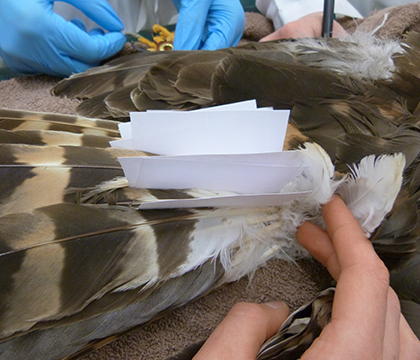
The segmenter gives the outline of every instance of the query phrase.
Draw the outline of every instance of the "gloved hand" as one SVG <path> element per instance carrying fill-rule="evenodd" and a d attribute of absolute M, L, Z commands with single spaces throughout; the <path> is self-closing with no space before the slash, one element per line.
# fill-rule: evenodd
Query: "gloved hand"
<path fill-rule="evenodd" d="M 199 49 L 208 50 L 214 50 L 237 45 L 242 36 L 245 24 L 244 11 L 242 6 L 239 0 L 172 0 L 179 12 L 178 21 L 175 32 L 174 49 L 183 50 L 195 50 Z"/>
<path fill-rule="evenodd" d="M 67 76 L 73 73 L 82 72 L 93 66 L 97 65 L 103 60 L 118 52 L 123 46 L 125 42 L 125 37 L 121 32 L 124 27 L 117 15 L 106 0 L 62 0 L 74 6 L 83 12 L 91 19 L 110 32 L 105 34 L 102 29 L 97 28 L 87 32 L 81 21 L 77 19 L 69 22 L 53 12 L 53 6 L 54 0 L 0 0 L 0 55 L 12 70 L 23 73 L 45 73 L 57 76 Z"/>

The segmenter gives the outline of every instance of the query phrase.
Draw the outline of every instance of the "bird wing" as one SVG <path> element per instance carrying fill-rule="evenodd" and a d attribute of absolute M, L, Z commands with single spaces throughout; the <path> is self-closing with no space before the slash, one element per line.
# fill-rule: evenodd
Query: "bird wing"
<path fill-rule="evenodd" d="M 399 43 L 392 41 L 382 41 L 371 36 L 361 36 L 341 41 L 337 39 L 304 39 L 289 41 L 279 41 L 264 43 L 253 43 L 242 46 L 209 52 L 204 51 L 145 53 L 128 55 L 83 74 L 77 74 L 60 82 L 53 90 L 55 95 L 86 99 L 92 106 L 79 106 L 78 113 L 85 116 L 101 115 L 106 117 L 117 109 L 121 109 L 123 115 L 128 116 L 126 109 L 134 107 L 140 111 L 148 109 L 180 109 L 185 110 L 252 98 L 266 100 L 272 105 L 291 107 L 293 100 L 301 99 L 306 100 L 309 96 L 319 98 L 337 97 L 366 91 L 366 85 L 380 81 L 388 83 L 394 73 L 396 67 L 390 58 L 396 54 L 405 54 Z M 114 91 L 119 92 L 122 87 L 130 89 L 130 99 L 112 95 Z M 113 98 L 112 104 L 107 104 L 109 97 Z"/>
<path fill-rule="evenodd" d="M 5 312 L 3 326 L 4 340 L 0 347 L 7 358 L 18 358 L 14 339 L 23 339 L 29 354 L 45 353 L 53 339 L 62 338 L 55 357 L 62 357 L 84 347 L 88 341 L 120 332 L 153 318 L 167 309 L 180 305 L 218 286 L 248 273 L 273 256 L 303 254 L 294 241 L 295 225 L 285 233 L 281 214 L 285 209 L 197 209 L 165 211 L 139 211 L 133 205 L 152 197 L 195 196 L 194 192 L 134 190 L 129 188 L 107 172 L 90 183 L 86 176 L 78 176 L 80 183 L 63 182 L 58 196 L 50 203 L 10 211 L 3 214 L 5 238 L 3 261 L 11 259 L 4 277 L 4 286 L 13 296 L 3 298 L 10 311 Z M 392 209 L 392 201 L 382 203 L 389 213 L 383 223 L 372 235 L 372 242 L 393 273 L 407 265 L 418 249 L 418 214 L 417 206 L 419 178 L 417 168 L 419 148 L 416 93 L 412 90 L 406 106 L 403 71 L 404 57 L 410 52 L 396 44 L 375 43 L 374 57 L 370 48 L 360 43 L 316 40 L 312 42 L 288 42 L 250 45 L 244 48 L 223 50 L 207 57 L 200 52 L 188 52 L 159 55 L 138 55 L 121 59 L 82 75 L 65 80 L 53 91 L 63 96 L 89 97 L 97 105 L 96 112 L 107 116 L 126 115 L 129 109 L 185 109 L 209 106 L 216 103 L 256 98 L 264 105 L 292 108 L 291 120 L 296 133 L 289 136 L 288 147 L 301 147 L 308 139 L 320 145 L 304 145 L 324 177 L 314 179 L 308 176 L 291 185 L 303 187 L 312 181 L 319 184 L 317 193 L 322 199 L 293 204 L 287 211 L 294 213 L 307 212 L 315 221 L 320 222 L 319 206 L 339 186 L 352 188 L 366 166 L 376 171 L 390 158 L 401 174 L 403 163 L 401 153 L 406 156 L 403 186 Z M 31 309 L 31 318 L 24 318 L 18 304 L 13 308 L 10 298 L 21 299 L 22 304 L 32 306 L 25 296 L 28 290 L 20 279 L 36 279 L 28 282 L 30 289 L 37 283 L 37 274 L 30 263 L 42 263 L 37 253 L 56 254 L 54 289 L 46 298 L 54 306 L 49 314 L 40 304 Z M 372 155 L 390 155 L 368 160 L 353 170 L 353 180 L 337 181 L 331 178 L 334 167 L 344 173 L 352 173 L 348 166 Z M 386 191 L 376 185 L 382 183 L 368 171 L 371 182 L 358 182 L 375 197 L 396 194 L 399 190 Z M 15 161 L 20 150 L 8 150 L 9 169 L 35 165 L 23 160 Z M 80 260 L 78 250 L 88 259 L 92 252 L 98 251 L 98 274 Z M 56 145 L 56 150 L 47 150 L 58 164 L 63 168 L 63 155 L 69 147 Z M 116 161 L 107 149 L 93 148 L 90 157 Z M 398 189 L 398 172 L 381 170 L 379 175 L 393 178 Z M 144 268 L 133 258 L 144 250 L 147 255 Z M 359 199 L 359 191 L 341 190 L 343 194 L 351 194 L 350 199 Z M 410 294 L 404 289 L 405 298 L 415 301 L 416 289 Z M 250 249 L 259 260 L 248 265 Z M 193 83 L 194 74 L 200 74 L 200 81 Z M 78 284 L 84 277 L 91 286 Z M 373 65 L 382 70 L 373 76 Z M 10 233 L 18 240 L 12 247 Z M 67 263 L 76 258 L 77 267 Z M 145 271 L 159 276 L 143 276 Z M 94 284 L 97 275 L 102 277 L 98 284 Z M 415 47 L 415 39 L 409 41 L 410 46 Z M 11 183 L 9 193 L 16 194 Z M 411 87 L 417 86 L 415 81 L 409 81 Z M 25 247 L 27 241 L 37 244 Z M 369 224 L 369 232 L 377 226 Z M 400 63 L 391 61 L 398 56 Z M 116 240 L 114 233 L 122 234 Z"/>
<path fill-rule="evenodd" d="M 12 144 L 1 144 L 0 168 L 3 172 L 0 229 L 1 294 L 0 301 L 3 311 L 0 317 L 0 354 L 5 358 L 46 357 L 61 358 L 91 347 L 88 342 L 123 332 L 153 319 L 172 308 L 182 305 L 229 281 L 234 281 L 252 272 L 273 257 L 291 258 L 305 254 L 294 240 L 296 225 L 308 218 L 320 219 L 319 204 L 327 201 L 342 181 L 332 181 L 334 168 L 328 155 L 316 144 L 307 143 L 301 150 L 311 171 L 289 185 L 288 190 L 303 190 L 315 183 L 316 190 L 310 197 L 280 207 L 153 210 L 140 211 L 137 205 L 146 199 L 201 197 L 210 194 L 200 189 L 172 190 L 130 189 L 124 179 L 116 157 L 130 155 L 149 155 L 142 152 L 82 146 Z M 86 123 L 77 130 L 83 134 L 96 120 L 83 119 Z M 60 338 L 60 344 L 53 346 L 47 338 Z M 54 121 L 54 115 L 44 115 L 50 121 Z M 290 214 L 294 212 L 296 217 L 290 224 Z M 24 341 L 24 348 L 13 345 Z M 20 120 L 23 126 L 25 117 L 21 113 Z"/>

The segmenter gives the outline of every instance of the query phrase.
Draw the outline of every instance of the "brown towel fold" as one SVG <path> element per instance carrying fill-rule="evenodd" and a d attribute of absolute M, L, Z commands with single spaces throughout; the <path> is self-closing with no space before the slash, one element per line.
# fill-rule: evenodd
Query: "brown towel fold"
<path fill-rule="evenodd" d="M 267 19 L 262 15 L 258 13 L 245 13 L 245 27 L 243 35 L 240 44 L 247 42 L 254 41 L 258 41 L 262 38 L 268 35 L 274 31 L 274 26 L 271 20 Z"/>
<path fill-rule="evenodd" d="M 341 25 L 349 32 L 353 34 L 356 29 L 366 32 L 371 32 L 375 31 L 375 36 L 385 39 L 396 39 L 400 38 L 409 31 L 420 31 L 420 2 L 404 5 L 391 7 L 378 11 L 373 12 L 366 18 L 357 20 L 347 17 L 340 20 Z"/>

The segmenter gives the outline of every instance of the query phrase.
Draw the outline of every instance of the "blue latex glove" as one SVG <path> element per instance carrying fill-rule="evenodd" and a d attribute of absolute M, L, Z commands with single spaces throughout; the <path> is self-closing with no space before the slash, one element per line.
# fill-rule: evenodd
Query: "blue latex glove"
<path fill-rule="evenodd" d="M 54 0 L 0 0 L 0 55 L 12 70 L 22 73 L 45 73 L 57 76 L 67 76 L 73 73 L 82 72 L 93 66 L 97 65 L 103 60 L 118 52 L 123 46 L 125 42 L 125 37 L 121 32 L 124 27 L 117 15 L 106 0 L 62 0 L 76 7 L 101 26 L 110 32 L 105 34 L 102 29 L 97 28 L 87 32 L 80 20 L 73 20 L 69 22 L 53 12 L 53 6 Z"/>
<path fill-rule="evenodd" d="M 176 6 L 179 12 L 178 21 L 175 32 L 174 49 L 181 50 L 195 50 L 199 49 L 208 50 L 213 50 L 237 45 L 242 36 L 245 24 L 244 10 L 239 0 L 173 0 L 174 5 Z"/>

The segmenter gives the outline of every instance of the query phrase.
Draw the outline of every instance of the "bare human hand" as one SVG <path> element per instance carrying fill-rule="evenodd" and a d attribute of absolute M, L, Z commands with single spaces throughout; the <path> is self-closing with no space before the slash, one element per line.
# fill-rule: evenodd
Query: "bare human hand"
<path fill-rule="evenodd" d="M 276 31 L 265 37 L 260 40 L 261 42 L 280 39 L 297 38 L 314 38 L 322 36 L 322 26 L 323 12 L 318 12 L 316 13 L 312 13 L 301 18 L 297 20 L 286 24 L 282 27 Z M 344 29 L 338 22 L 334 21 L 333 26 L 333 37 L 342 37 L 348 34 Z"/>
<path fill-rule="evenodd" d="M 313 256 L 325 266 L 337 282 L 331 321 L 324 329 L 308 350 L 302 356 L 301 360 L 324 359 L 391 359 L 412 360 L 419 359 L 420 349 L 420 342 L 414 334 L 401 313 L 398 298 L 389 285 L 389 272 L 375 252 L 371 243 L 365 236 L 359 224 L 340 197 L 336 196 L 322 208 L 327 229 L 326 231 L 308 222 L 299 227 L 297 235 L 298 240 Z M 288 307 L 282 303 L 256 304 L 241 303 L 234 306 L 194 358 L 194 360 L 228 360 L 254 360 L 263 342 L 274 334 L 288 315 Z"/>
<path fill-rule="evenodd" d="M 286 304 L 279 302 L 274 302 L 263 304 L 241 303 L 236 304 L 229 312 L 222 322 L 218 326 L 194 358 L 194 360 L 255 360 L 260 348 L 265 341 L 276 333 L 289 314 L 289 309 Z"/>
<path fill-rule="evenodd" d="M 299 228 L 297 236 L 300 243 L 319 261 L 325 266 L 337 282 L 331 321 L 301 358 L 302 360 L 321 359 L 418 359 L 420 352 L 420 343 L 405 320 L 400 311 L 399 301 L 396 294 L 389 286 L 389 274 L 387 269 L 375 252 L 371 243 L 365 236 L 357 221 L 342 200 L 337 196 L 323 207 L 323 214 L 327 229 L 327 232 L 310 223 L 305 223 Z"/>

